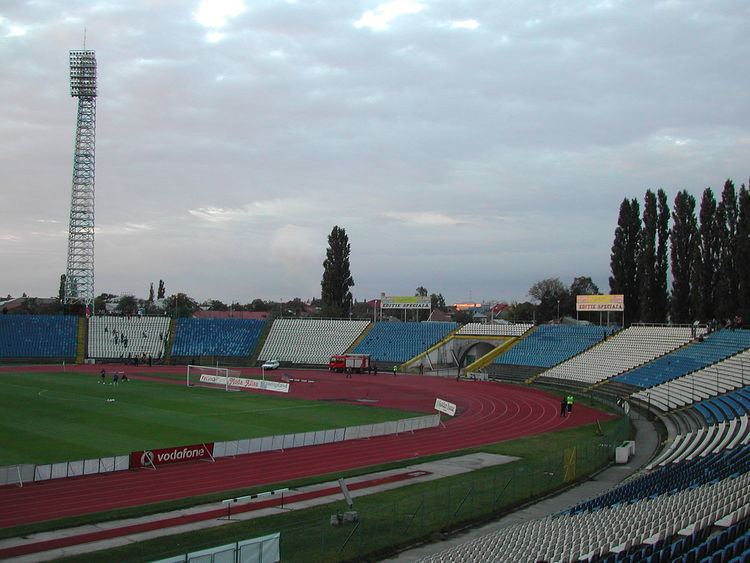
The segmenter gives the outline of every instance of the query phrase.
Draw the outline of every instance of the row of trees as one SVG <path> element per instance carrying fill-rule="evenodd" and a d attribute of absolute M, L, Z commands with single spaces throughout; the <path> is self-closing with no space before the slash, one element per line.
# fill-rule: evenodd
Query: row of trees
<path fill-rule="evenodd" d="M 718 201 L 710 187 L 704 190 L 697 216 L 695 197 L 684 190 L 677 194 L 670 214 L 667 197 L 663 190 L 646 192 L 642 217 L 637 199 L 625 199 L 621 204 L 611 255 L 611 276 L 609 280 L 611 293 L 625 295 L 626 322 L 664 322 L 668 319 L 676 323 L 687 323 L 697 320 L 729 319 L 738 314 L 745 316 L 750 312 L 750 194 L 744 184 L 737 193 L 733 181 L 727 180 Z M 671 292 L 668 291 L 668 271 L 671 265 Z"/>

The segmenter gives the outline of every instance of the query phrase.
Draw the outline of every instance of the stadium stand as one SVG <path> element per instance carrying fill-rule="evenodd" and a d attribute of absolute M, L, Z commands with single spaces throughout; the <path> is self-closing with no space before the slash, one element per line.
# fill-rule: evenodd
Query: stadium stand
<path fill-rule="evenodd" d="M 530 323 L 467 323 L 456 332 L 461 336 L 495 336 L 516 337 L 520 336 L 533 327 L 534 325 Z"/>
<path fill-rule="evenodd" d="M 293 319 L 281 318 L 274 321 L 267 338 L 259 355 L 259 359 L 264 361 L 273 359 L 294 364 L 313 365 L 327 365 L 331 355 L 344 353 L 369 324 L 368 320 L 361 320 Z"/>
<path fill-rule="evenodd" d="M 0 357 L 5 358 L 72 358 L 76 357 L 77 329 L 77 317 L 57 315 L 0 315 Z"/>
<path fill-rule="evenodd" d="M 98 359 L 116 359 L 141 358 L 145 355 L 158 360 L 164 356 L 165 344 L 169 336 L 170 318 L 162 316 L 131 316 L 127 317 L 115 316 L 94 316 L 89 319 L 88 348 L 88 357 Z"/>
<path fill-rule="evenodd" d="M 720 330 L 705 336 L 702 341 L 695 342 L 678 349 L 645 365 L 614 378 L 613 380 L 643 388 L 647 388 L 671 380 L 700 369 L 722 360 L 739 352 L 750 348 L 750 331 L 740 330 Z"/>
<path fill-rule="evenodd" d="M 402 363 L 425 351 L 444 338 L 459 325 L 452 322 L 379 322 L 374 324 L 354 350 L 353 353 L 370 354 L 375 361 Z"/>
<path fill-rule="evenodd" d="M 541 377 L 594 384 L 625 372 L 670 352 L 688 343 L 692 338 L 692 327 L 656 326 L 648 326 L 634 325 L 613 335 L 585 352 L 566 361 L 544 372 Z M 706 328 L 700 328 L 698 334 L 704 333 Z"/>
<path fill-rule="evenodd" d="M 544 367 L 549 368 L 582 352 L 612 333 L 613 329 L 606 329 L 596 326 L 554 325 L 541 325 L 521 339 L 509 350 L 499 356 L 494 360 L 495 364 Z"/>
<path fill-rule="evenodd" d="M 259 337 L 265 325 L 265 321 L 260 320 L 225 318 L 182 318 L 177 321 L 172 349 L 172 356 L 209 356 L 246 357 L 252 354 L 257 346 Z"/>
<path fill-rule="evenodd" d="M 510 526 L 422 559 L 426 562 L 483 561 L 651 561 L 730 561 L 732 557 L 750 552 L 746 543 L 750 505 L 750 445 L 734 451 L 663 468 L 628 482 L 600 496 L 573 507 L 563 513 Z M 719 533 L 712 533 L 716 525 L 725 528 Z"/>
<path fill-rule="evenodd" d="M 743 387 L 750 382 L 750 351 L 745 351 L 706 367 L 683 376 L 637 392 L 631 397 L 647 404 L 651 407 L 664 411 L 678 408 Z M 744 367 L 747 363 L 749 371 L 746 377 Z"/>

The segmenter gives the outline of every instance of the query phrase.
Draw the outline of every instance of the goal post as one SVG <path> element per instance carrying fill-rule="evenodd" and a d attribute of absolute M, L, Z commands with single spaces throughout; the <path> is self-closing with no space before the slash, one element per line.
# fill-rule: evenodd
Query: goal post
<path fill-rule="evenodd" d="M 191 386 L 220 387 L 227 391 L 231 390 L 230 379 L 241 375 L 241 371 L 215 366 L 209 366 L 187 365 L 186 374 L 186 385 Z"/>

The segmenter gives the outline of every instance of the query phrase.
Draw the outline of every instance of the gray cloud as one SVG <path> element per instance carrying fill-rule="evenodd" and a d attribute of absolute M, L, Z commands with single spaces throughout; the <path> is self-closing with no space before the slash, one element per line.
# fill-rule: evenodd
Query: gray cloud
<path fill-rule="evenodd" d="M 382 291 L 408 293 L 421 284 L 449 299 L 523 299 L 529 286 L 542 277 L 590 275 L 605 289 L 611 241 L 620 200 L 663 186 L 672 197 L 679 188 L 696 193 L 729 177 L 744 182 L 750 137 L 746 29 L 750 9 L 743 1 L 509 3 L 484 1 L 230 2 L 224 14 L 202 13 L 199 1 L 37 2 L 5 2 L 0 9 L 0 47 L 4 80 L 0 81 L 0 166 L 4 169 L 0 258 L 14 268 L 4 268 L 0 292 L 53 295 L 65 264 L 75 102 L 68 95 L 67 50 L 81 47 L 84 26 L 99 63 L 97 142 L 97 291 L 126 291 L 146 295 L 149 281 L 165 278 L 169 291 L 185 291 L 201 299 L 308 298 L 318 294 L 327 234 L 336 223 L 350 234 L 356 297 L 370 298 Z"/>

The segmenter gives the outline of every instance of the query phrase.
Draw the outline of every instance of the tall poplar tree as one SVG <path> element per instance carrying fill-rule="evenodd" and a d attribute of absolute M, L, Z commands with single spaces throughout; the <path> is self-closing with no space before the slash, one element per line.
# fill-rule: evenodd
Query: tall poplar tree
<path fill-rule="evenodd" d="M 716 316 L 722 319 L 732 318 L 736 313 L 738 302 L 737 297 L 738 279 L 735 262 L 736 236 L 738 215 L 737 198 L 733 182 L 728 179 L 725 183 L 720 202 L 717 207 L 715 222 L 716 229 L 715 242 L 719 250 L 718 261 L 716 268 L 717 278 L 715 289 Z"/>
<path fill-rule="evenodd" d="M 672 295 L 671 320 L 676 323 L 688 323 L 692 322 L 691 292 L 692 268 L 694 264 L 693 255 L 696 243 L 697 224 L 695 214 L 695 198 L 684 190 L 677 194 L 672 215 L 673 223 L 670 235 L 671 243 Z"/>
<path fill-rule="evenodd" d="M 640 234 L 641 229 L 639 207 L 637 199 L 629 200 L 625 198 L 621 204 L 618 220 L 618 225 L 615 232 L 611 256 L 611 269 L 612 275 L 609 279 L 611 294 L 624 294 L 625 304 L 625 324 L 629 324 L 639 318 L 639 297 L 638 258 Z"/>
<path fill-rule="evenodd" d="M 704 190 L 701 201 L 699 216 L 698 240 L 694 257 L 694 266 L 693 270 L 694 280 L 692 290 L 693 310 L 697 319 L 708 321 L 714 318 L 716 271 L 718 259 L 718 248 L 715 237 L 717 230 L 715 224 L 717 204 L 713 192 L 710 187 Z"/>
<path fill-rule="evenodd" d="M 659 189 L 657 193 L 657 244 L 655 273 L 656 281 L 656 296 L 653 305 L 653 316 L 656 322 L 666 322 L 669 309 L 668 280 L 667 282 L 669 260 L 668 253 L 670 211 L 667 196 L 663 189 Z"/>
<path fill-rule="evenodd" d="M 656 322 L 655 307 L 657 299 L 656 254 L 657 210 L 656 196 L 653 191 L 647 189 L 644 200 L 643 221 L 640 237 L 640 246 L 638 260 L 641 320 L 645 322 Z"/>
<path fill-rule="evenodd" d="M 746 321 L 750 320 L 750 193 L 744 184 L 739 191 L 738 204 L 738 217 L 736 237 L 736 271 L 738 282 L 738 311 Z"/>
<path fill-rule="evenodd" d="M 352 295 L 349 289 L 355 285 L 350 270 L 350 246 L 345 229 L 334 226 L 328 238 L 328 248 L 326 252 L 326 258 L 323 264 L 324 271 L 321 283 L 321 298 L 323 302 L 324 314 L 329 316 L 340 317 L 348 315 L 352 304 Z"/>

